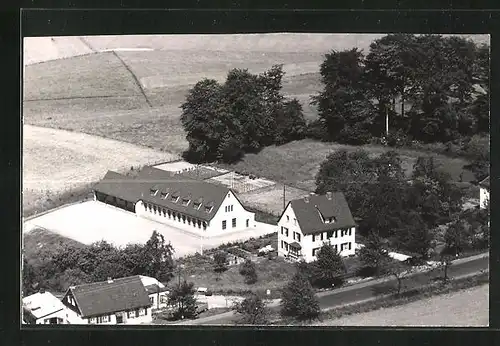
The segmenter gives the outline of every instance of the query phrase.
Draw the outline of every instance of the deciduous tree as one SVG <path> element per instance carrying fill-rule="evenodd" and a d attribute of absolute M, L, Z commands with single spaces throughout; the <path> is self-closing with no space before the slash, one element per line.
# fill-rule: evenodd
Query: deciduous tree
<path fill-rule="evenodd" d="M 343 285 L 344 280 L 344 276 L 346 272 L 346 268 L 340 255 L 329 243 L 324 243 L 316 255 L 317 259 L 314 263 L 313 272 L 313 285 L 324 288 Z"/>
<path fill-rule="evenodd" d="M 226 270 L 227 270 L 227 253 L 223 251 L 219 251 L 214 254 L 214 265 L 215 263 L 214 270 L 216 272 L 222 272 Z"/>
<path fill-rule="evenodd" d="M 255 293 L 252 293 L 242 301 L 234 304 L 233 308 L 241 317 L 237 320 L 237 324 L 265 325 L 269 323 L 269 312 L 263 299 Z"/>
<path fill-rule="evenodd" d="M 388 251 L 386 247 L 386 243 L 374 232 L 369 235 L 366 242 L 363 247 L 359 251 L 359 258 L 363 265 L 368 268 L 373 274 L 378 275 L 384 273 L 386 267 L 391 260 L 388 255 Z"/>
<path fill-rule="evenodd" d="M 301 273 L 296 273 L 283 289 L 282 291 L 281 306 L 281 314 L 285 317 L 291 317 L 300 320 L 311 320 L 318 317 L 320 312 L 319 303 L 315 295 L 312 287 L 309 281 Z"/>
<path fill-rule="evenodd" d="M 256 268 L 254 263 L 249 259 L 246 260 L 241 264 L 239 273 L 245 277 L 245 283 L 250 284 L 252 284 L 256 282 L 258 278 Z"/>
<path fill-rule="evenodd" d="M 169 297 L 171 304 L 177 307 L 174 316 L 176 319 L 193 318 L 196 316 L 197 306 L 196 300 L 194 296 L 195 292 L 194 285 L 191 281 L 189 283 L 185 280 L 179 284 L 176 284 L 172 290 Z"/>

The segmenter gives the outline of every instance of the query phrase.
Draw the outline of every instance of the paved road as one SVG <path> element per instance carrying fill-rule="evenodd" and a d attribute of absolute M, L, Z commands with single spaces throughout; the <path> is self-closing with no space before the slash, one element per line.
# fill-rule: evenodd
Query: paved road
<path fill-rule="evenodd" d="M 317 294 L 321 309 L 329 309 L 366 300 L 388 292 L 388 288 L 397 288 L 397 279 L 389 277 L 362 283 L 332 291 Z M 481 255 L 455 261 L 448 269 L 448 274 L 450 278 L 464 276 L 484 270 L 489 269 L 489 256 Z M 409 289 L 428 284 L 430 279 L 440 277 L 444 274 L 441 269 L 429 272 L 416 274 L 407 278 L 403 279 L 403 288 Z M 214 325 L 229 324 L 233 323 L 234 316 L 233 311 L 197 320 L 186 321 L 181 324 L 209 324 Z M 269 304 L 270 307 L 278 306 L 280 300 L 276 300 Z"/>

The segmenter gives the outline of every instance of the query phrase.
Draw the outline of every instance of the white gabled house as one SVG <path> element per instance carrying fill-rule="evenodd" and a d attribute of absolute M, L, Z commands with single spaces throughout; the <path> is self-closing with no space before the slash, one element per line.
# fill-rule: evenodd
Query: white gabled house
<path fill-rule="evenodd" d="M 68 311 L 62 302 L 56 297 L 49 292 L 42 289 L 39 292 L 23 298 L 22 303 L 23 313 L 22 311 L 23 321 L 26 324 L 69 324 L 68 315 Z"/>
<path fill-rule="evenodd" d="M 94 188 L 94 196 L 95 200 L 116 206 L 143 217 L 178 228 L 209 236 L 224 234 L 256 227 L 254 213 L 246 210 L 237 197 L 234 191 L 224 186 L 188 178 L 155 168 L 146 166 L 134 178 L 110 171 L 105 176 Z"/>
<path fill-rule="evenodd" d="M 317 252 L 325 242 L 329 242 L 342 256 L 354 255 L 356 246 L 355 241 L 355 231 L 356 225 L 344 195 L 340 192 L 329 192 L 325 195 L 311 195 L 303 198 L 290 201 L 286 207 L 278 222 L 278 255 L 293 260 L 303 260 L 307 262 L 315 261 Z"/>
<path fill-rule="evenodd" d="M 480 208 L 482 209 L 486 208 L 487 205 L 490 199 L 490 178 L 489 176 L 479 183 L 480 189 Z"/>

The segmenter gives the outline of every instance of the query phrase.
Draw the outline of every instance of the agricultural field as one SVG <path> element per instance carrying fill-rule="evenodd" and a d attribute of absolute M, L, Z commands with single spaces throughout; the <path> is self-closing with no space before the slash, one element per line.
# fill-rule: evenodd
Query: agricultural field
<path fill-rule="evenodd" d="M 365 313 L 357 314 L 326 321 L 316 324 L 323 326 L 361 326 L 365 327 L 369 326 L 386 327 L 393 326 L 402 327 L 406 326 L 425 327 L 431 327 L 435 326 L 442 327 L 485 327 L 489 325 L 489 285 L 486 285 L 466 290 L 438 296 L 395 307 L 382 309 Z"/>
<path fill-rule="evenodd" d="M 23 130 L 23 209 L 32 209 L 39 205 L 43 204 L 46 199 L 53 198 L 69 190 L 77 190 L 99 180 L 109 170 L 126 171 L 132 166 L 137 167 L 142 165 L 169 161 L 179 158 L 171 154 L 99 137 L 85 134 L 24 125 Z M 123 160 L 123 154 L 127 152 L 127 161 Z"/>

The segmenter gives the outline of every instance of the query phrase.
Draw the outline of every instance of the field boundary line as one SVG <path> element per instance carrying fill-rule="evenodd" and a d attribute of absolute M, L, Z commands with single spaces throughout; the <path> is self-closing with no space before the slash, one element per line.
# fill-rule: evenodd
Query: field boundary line
<path fill-rule="evenodd" d="M 115 57 L 119 59 L 119 60 L 131 75 L 139 89 L 142 94 L 143 95 L 146 102 L 151 109 L 152 107 L 152 105 L 149 100 L 140 82 L 137 77 L 133 72 L 129 66 L 123 61 L 115 51 L 112 51 L 112 53 Z"/>
<path fill-rule="evenodd" d="M 67 207 L 82 203 L 86 202 L 88 201 L 83 200 L 81 201 L 73 202 L 62 205 L 45 211 L 32 215 L 25 217 L 23 217 L 22 221 L 23 223 L 44 215 L 64 208 Z"/>
<path fill-rule="evenodd" d="M 83 96 L 71 97 L 51 98 L 30 99 L 24 99 L 23 102 L 30 102 L 49 101 L 70 100 L 83 99 L 89 99 L 110 98 L 114 98 L 135 97 L 141 97 L 138 95 L 100 95 L 98 96 Z"/>

